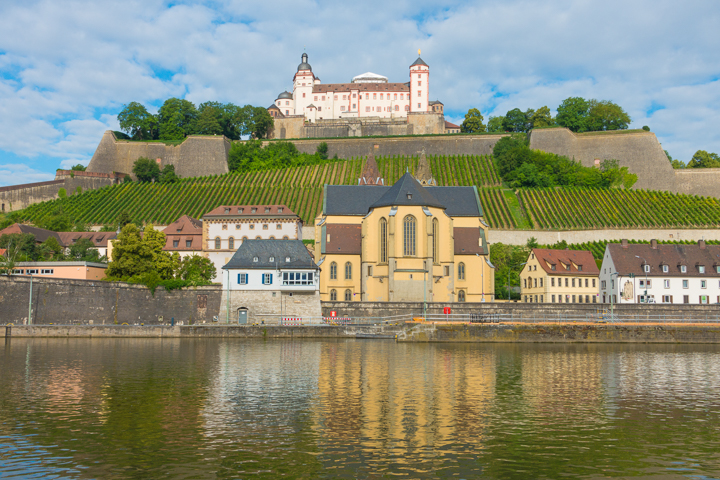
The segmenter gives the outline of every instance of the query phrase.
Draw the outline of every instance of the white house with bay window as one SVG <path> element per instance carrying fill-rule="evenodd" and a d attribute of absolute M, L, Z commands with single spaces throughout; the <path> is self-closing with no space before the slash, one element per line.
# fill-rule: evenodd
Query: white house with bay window
<path fill-rule="evenodd" d="M 249 239 L 242 242 L 230 260 L 222 268 L 221 272 L 223 288 L 223 294 L 219 322 L 247 324 L 278 324 L 284 320 L 290 323 L 298 323 L 304 319 L 308 322 L 312 316 L 317 320 L 321 315 L 319 288 L 319 268 L 301 240 Z"/>
<path fill-rule="evenodd" d="M 610 303 L 623 304 L 627 303 L 684 304 L 720 304 L 720 245 L 708 245 L 702 240 L 695 244 L 659 244 L 653 239 L 650 244 L 629 244 L 627 239 L 618 244 L 607 244 L 600 272 L 600 295 L 602 303 Z"/>

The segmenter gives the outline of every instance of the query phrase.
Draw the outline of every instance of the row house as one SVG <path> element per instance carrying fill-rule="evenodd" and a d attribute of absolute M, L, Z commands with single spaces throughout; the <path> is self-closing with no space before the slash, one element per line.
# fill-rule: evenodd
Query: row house
<path fill-rule="evenodd" d="M 598 293 L 599 270 L 591 251 L 562 250 L 533 248 L 520 275 L 521 280 L 521 298 L 523 302 L 530 303 L 598 303 Z"/>

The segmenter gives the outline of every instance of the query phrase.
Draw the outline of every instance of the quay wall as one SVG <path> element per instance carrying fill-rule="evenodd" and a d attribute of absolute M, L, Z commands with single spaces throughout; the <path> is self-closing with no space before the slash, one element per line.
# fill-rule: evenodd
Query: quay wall
<path fill-rule="evenodd" d="M 555 324 L 531 325 L 446 325 L 406 324 L 400 325 L 366 326 L 309 326 L 305 327 L 263 326 L 76 326 L 67 325 L 17 326 L 0 328 L 0 334 L 4 335 L 6 343 L 14 338 L 186 338 L 252 338 L 261 340 L 326 338 L 331 339 L 356 338 L 357 334 L 373 334 L 387 336 L 395 336 L 397 341 L 421 343 L 645 343 L 687 343 L 720 344 L 720 325 L 686 325 L 678 326 L 634 325 L 559 325 Z M 379 340 L 366 338 L 361 341 L 395 341 L 391 338 Z"/>

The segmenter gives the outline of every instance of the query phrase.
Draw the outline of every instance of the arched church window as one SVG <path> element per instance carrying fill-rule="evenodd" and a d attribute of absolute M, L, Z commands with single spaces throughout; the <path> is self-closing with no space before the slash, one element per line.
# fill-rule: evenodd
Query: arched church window
<path fill-rule="evenodd" d="M 465 264 L 462 262 L 458 264 L 458 280 L 465 280 Z"/>
<path fill-rule="evenodd" d="M 330 294 L 330 301 L 337 301 L 337 292 L 335 289 L 331 289 Z"/>
<path fill-rule="evenodd" d="M 220 237 L 216 237 L 215 240 L 215 249 L 221 249 L 221 241 Z"/>
<path fill-rule="evenodd" d="M 403 223 L 403 256 L 416 256 L 416 221 L 415 216 L 409 215 L 404 218 Z"/>
<path fill-rule="evenodd" d="M 351 262 L 346 262 L 345 267 L 345 280 L 352 279 L 352 266 Z"/>
<path fill-rule="evenodd" d="M 438 252 L 439 246 L 439 237 L 438 239 L 439 231 L 439 223 L 436 217 L 432 223 L 432 236 L 433 234 L 432 243 L 432 257 L 434 265 L 439 263 L 439 256 Z"/>
<path fill-rule="evenodd" d="M 466 300 L 466 295 L 464 290 L 459 290 L 458 293 L 458 302 L 465 302 Z"/>
<path fill-rule="evenodd" d="M 330 279 L 333 280 L 337 279 L 337 264 L 336 262 L 332 262 L 330 265 Z"/>
<path fill-rule="evenodd" d="M 387 263 L 387 221 L 385 218 L 381 218 L 379 222 L 379 259 L 380 263 Z"/>
<path fill-rule="evenodd" d="M 346 289 L 345 292 L 345 301 L 347 302 L 352 301 L 352 293 L 350 289 Z"/>
<path fill-rule="evenodd" d="M 234 238 L 232 237 L 231 236 L 228 240 L 228 248 L 230 249 L 234 249 Z"/>

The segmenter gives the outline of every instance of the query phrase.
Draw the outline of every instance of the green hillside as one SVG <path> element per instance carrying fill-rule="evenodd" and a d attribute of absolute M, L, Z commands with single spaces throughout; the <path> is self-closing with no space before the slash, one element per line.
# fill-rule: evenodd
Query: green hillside
<path fill-rule="evenodd" d="M 357 184 L 365 157 L 346 160 L 329 160 L 317 165 L 182 179 L 174 184 L 142 183 L 126 183 L 73 195 L 66 198 L 33 205 L 22 212 L 22 219 L 38 223 L 60 208 L 76 222 L 92 224 L 113 224 L 123 210 L 137 220 L 157 224 L 168 224 L 185 214 L 198 218 L 219 205 L 238 204 L 285 204 L 310 225 L 322 209 L 322 191 L 325 184 Z M 565 188 L 549 189 L 522 189 L 514 192 L 501 186 L 500 180 L 490 156 L 428 156 L 428 162 L 439 185 L 476 185 L 487 221 L 492 228 L 554 229 L 622 228 L 645 227 L 717 227 L 720 223 L 720 202 L 713 198 L 637 190 Z M 414 173 L 420 157 L 376 157 L 381 174 L 390 186 L 407 171 Z"/>

